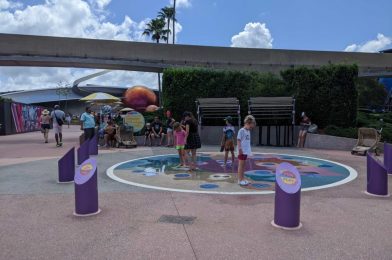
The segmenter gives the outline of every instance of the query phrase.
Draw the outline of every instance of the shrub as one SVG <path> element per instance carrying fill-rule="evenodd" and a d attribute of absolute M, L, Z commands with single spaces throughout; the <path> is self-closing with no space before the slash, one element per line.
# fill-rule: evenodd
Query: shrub
<path fill-rule="evenodd" d="M 164 107 L 172 111 L 174 118 L 179 119 L 183 111 L 187 110 L 193 112 L 196 116 L 196 106 L 195 102 L 197 98 L 237 97 L 240 101 L 242 116 L 246 115 L 248 110 L 248 106 L 247 102 L 250 96 L 286 96 L 287 92 L 284 82 L 276 76 L 271 74 L 265 74 L 254 72 L 224 71 L 201 69 L 184 68 L 180 69 L 165 69 L 163 76 L 163 93 Z M 222 120 L 215 120 L 212 124 L 216 123 L 220 125 L 223 124 Z"/>
<path fill-rule="evenodd" d="M 361 107 L 370 108 L 368 109 L 376 108 L 383 105 L 385 101 L 387 96 L 387 92 L 384 86 L 377 81 L 376 79 L 372 78 L 358 78 L 357 82 L 356 82 L 358 93 L 358 105 Z"/>
<path fill-rule="evenodd" d="M 313 122 L 317 124 L 321 128 L 331 125 L 342 127 L 352 127 L 356 125 L 357 107 L 357 92 L 355 84 L 355 80 L 357 79 L 358 69 L 356 65 L 329 65 L 316 69 L 312 69 L 305 67 L 291 69 L 281 72 L 281 75 L 287 85 L 289 92 L 295 93 L 296 101 L 296 107 L 297 117 L 303 111 L 307 112 Z"/>

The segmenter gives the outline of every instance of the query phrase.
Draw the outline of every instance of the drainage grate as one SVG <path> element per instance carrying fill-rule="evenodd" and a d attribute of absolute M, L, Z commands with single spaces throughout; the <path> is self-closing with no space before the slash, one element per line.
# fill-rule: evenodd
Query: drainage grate
<path fill-rule="evenodd" d="M 189 224 L 189 225 L 193 224 L 193 223 L 196 218 L 197 217 L 187 216 L 182 216 L 166 215 L 162 215 L 158 220 L 158 222 L 166 223 L 179 224 Z"/>

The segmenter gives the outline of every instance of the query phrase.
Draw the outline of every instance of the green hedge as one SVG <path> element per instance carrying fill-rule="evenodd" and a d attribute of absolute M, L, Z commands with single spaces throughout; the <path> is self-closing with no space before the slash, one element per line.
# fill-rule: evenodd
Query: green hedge
<path fill-rule="evenodd" d="M 296 100 L 296 110 L 298 115 L 303 111 L 307 112 L 313 122 L 321 128 L 331 125 L 342 127 L 352 127 L 356 125 L 357 107 L 357 96 L 356 81 L 358 73 L 358 69 L 356 65 L 329 65 L 316 69 L 312 69 L 304 67 L 288 70 L 281 72 L 281 76 L 286 83 L 290 92 L 294 93 Z"/>
<path fill-rule="evenodd" d="M 164 107 L 173 111 L 174 117 L 178 119 L 183 111 L 188 110 L 196 113 L 195 99 L 199 98 L 236 97 L 240 100 L 242 117 L 247 114 L 247 102 L 249 97 L 266 96 L 296 96 L 296 109 L 298 118 L 301 111 L 306 111 L 314 122 L 321 128 L 331 125 L 342 127 L 352 127 L 356 125 L 357 93 L 355 83 L 358 72 L 357 65 L 330 65 L 318 69 L 300 68 L 286 70 L 281 73 L 281 78 L 275 75 L 267 73 L 247 72 L 213 70 L 186 68 L 176 68 L 166 69 L 163 74 L 163 102 Z"/>
<path fill-rule="evenodd" d="M 241 109 L 241 113 L 243 116 L 247 114 L 248 106 L 247 102 L 250 96 L 286 96 L 287 94 L 284 82 L 276 76 L 271 74 L 264 74 L 252 72 L 224 71 L 185 68 L 180 69 L 166 69 L 163 74 L 163 99 L 164 107 L 172 111 L 174 118 L 179 119 L 182 112 L 187 110 L 196 113 L 196 108 L 195 99 L 200 98 L 238 97 L 240 101 Z M 218 121 L 217 124 L 222 124 L 222 121 Z"/>

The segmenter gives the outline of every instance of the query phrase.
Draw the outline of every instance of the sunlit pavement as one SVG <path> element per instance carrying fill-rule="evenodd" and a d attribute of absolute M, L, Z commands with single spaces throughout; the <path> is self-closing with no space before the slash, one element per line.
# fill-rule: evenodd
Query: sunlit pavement
<path fill-rule="evenodd" d="M 311 156 L 343 163 L 356 169 L 359 175 L 357 179 L 341 186 L 315 191 L 303 192 L 301 200 L 301 221 L 304 227 L 297 231 L 282 231 L 271 226 L 274 208 L 274 195 L 202 195 L 151 190 L 115 182 L 106 176 L 106 169 L 119 162 L 151 155 L 174 153 L 171 148 L 141 147 L 134 149 L 121 149 L 101 150 L 98 157 L 100 205 L 102 212 L 97 216 L 86 218 L 73 217 L 74 203 L 73 184 L 57 184 L 57 161 L 70 147 L 78 145 L 79 128 L 75 126 L 69 129 L 64 127 L 64 147 L 56 148 L 52 131 L 50 135 L 52 141 L 45 145 L 39 132 L 0 137 L 0 259 L 391 259 L 392 251 L 391 241 L 392 211 L 391 197 L 384 199 L 369 197 L 363 193 L 366 187 L 366 157 L 352 156 L 349 152 L 256 147 L 255 152 L 275 152 Z M 196 217 L 192 224 L 174 224 L 159 221 L 162 215 L 185 216 Z M 219 147 L 205 146 L 201 151 L 218 151 Z"/>

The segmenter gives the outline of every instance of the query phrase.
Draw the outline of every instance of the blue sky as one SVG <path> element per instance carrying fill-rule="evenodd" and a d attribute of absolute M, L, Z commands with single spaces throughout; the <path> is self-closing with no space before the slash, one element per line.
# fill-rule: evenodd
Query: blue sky
<path fill-rule="evenodd" d="M 358 43 L 363 43 L 375 38 L 379 32 L 392 38 L 392 1 L 384 0 L 371 1 L 367 0 L 331 0 L 327 1 L 307 0 L 246 0 L 242 1 L 234 0 L 193 0 L 191 8 L 183 8 L 179 10 L 178 19 L 184 29 L 179 36 L 179 43 L 209 45 L 228 46 L 233 35 L 243 30 L 246 23 L 253 22 L 265 23 L 271 32 L 273 39 L 273 47 L 285 49 L 342 50 L 349 44 Z M 168 3 L 164 0 L 114 0 L 107 6 L 111 13 L 110 18 L 119 23 L 126 14 L 136 20 L 141 20 L 147 17 L 153 17 L 160 8 Z"/>
<path fill-rule="evenodd" d="M 184 44 L 261 48 L 375 52 L 392 47 L 392 0 L 328 0 L 319 1 L 311 0 L 177 0 L 178 8 L 177 43 Z M 41 35 L 107 39 L 134 41 L 150 41 L 142 33 L 146 23 L 157 15 L 159 9 L 171 3 L 169 0 L 0 0 L 0 32 Z M 55 87 L 60 81 L 71 82 L 78 78 L 97 71 L 90 69 L 2 67 L 0 71 L 0 91 L 47 87 Z M 140 84 L 156 88 L 157 80 L 155 73 L 145 73 L 117 71 L 86 83 L 125 86 Z"/>

